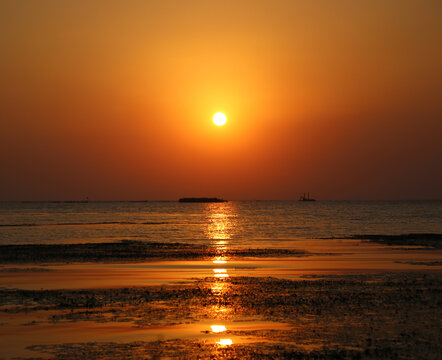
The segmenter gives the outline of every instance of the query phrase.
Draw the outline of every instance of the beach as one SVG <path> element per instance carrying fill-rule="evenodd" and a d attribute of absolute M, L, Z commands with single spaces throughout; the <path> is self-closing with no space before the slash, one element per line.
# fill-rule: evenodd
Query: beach
<path fill-rule="evenodd" d="M 135 203 L 3 203 L 0 212 L 0 357 L 7 359 L 59 359 L 232 358 L 357 358 L 388 359 L 437 358 L 441 352 L 440 329 L 442 290 L 442 255 L 441 202 L 319 202 L 306 204 L 294 202 L 231 202 L 215 204 Z"/>

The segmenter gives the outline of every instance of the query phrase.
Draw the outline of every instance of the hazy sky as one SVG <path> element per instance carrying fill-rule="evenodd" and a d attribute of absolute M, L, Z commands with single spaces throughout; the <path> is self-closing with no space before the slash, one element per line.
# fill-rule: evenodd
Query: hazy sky
<path fill-rule="evenodd" d="M 218 196 L 230 199 L 295 199 L 308 190 L 318 199 L 442 199 L 442 1 L 409 0 L 387 1 L 297 1 L 293 0 L 153 1 L 50 1 L 0 0 L 0 200 L 131 199 L 176 199 L 183 196 Z M 224 127 L 216 127 L 210 119 L 218 111 L 224 112 L 229 120 Z"/>

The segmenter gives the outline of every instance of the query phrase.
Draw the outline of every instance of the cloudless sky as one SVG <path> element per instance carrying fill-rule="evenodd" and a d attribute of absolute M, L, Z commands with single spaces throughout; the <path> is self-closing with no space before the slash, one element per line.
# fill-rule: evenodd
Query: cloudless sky
<path fill-rule="evenodd" d="M 442 199 L 442 2 L 438 0 L 344 1 L 247 0 L 201 1 L 162 0 L 154 1 L 33 1 L 1 0 L 0 8 L 0 200 L 52 200 L 85 199 L 99 200 L 176 199 L 183 196 L 217 196 L 229 199 L 295 199 L 308 190 L 318 199 Z M 215 112 L 224 112 L 228 120 L 224 127 L 216 127 L 211 120 Z"/>

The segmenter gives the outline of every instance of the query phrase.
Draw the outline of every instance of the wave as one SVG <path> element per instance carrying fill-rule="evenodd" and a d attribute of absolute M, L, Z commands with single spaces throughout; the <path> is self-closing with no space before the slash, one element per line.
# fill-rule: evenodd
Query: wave
<path fill-rule="evenodd" d="M 0 227 L 40 227 L 63 226 L 88 226 L 111 225 L 158 225 L 169 224 L 166 222 L 142 222 L 120 221 L 109 221 L 107 222 L 78 222 L 56 223 L 50 223 L 46 224 L 42 223 L 34 223 L 12 224 L 0 224 Z"/>

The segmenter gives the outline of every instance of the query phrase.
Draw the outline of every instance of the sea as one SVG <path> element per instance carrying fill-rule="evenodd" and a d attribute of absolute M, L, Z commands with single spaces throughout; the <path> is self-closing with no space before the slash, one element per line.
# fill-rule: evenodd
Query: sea
<path fill-rule="evenodd" d="M 345 237 L 362 234 L 379 234 L 442 233 L 442 201 L 317 201 L 313 202 L 291 201 L 231 201 L 223 203 L 181 203 L 173 201 L 166 202 L 0 202 L 0 244 L 44 244 L 105 242 L 125 240 L 152 241 L 158 242 L 209 243 L 228 239 L 231 246 L 283 246 L 297 240 Z"/>

